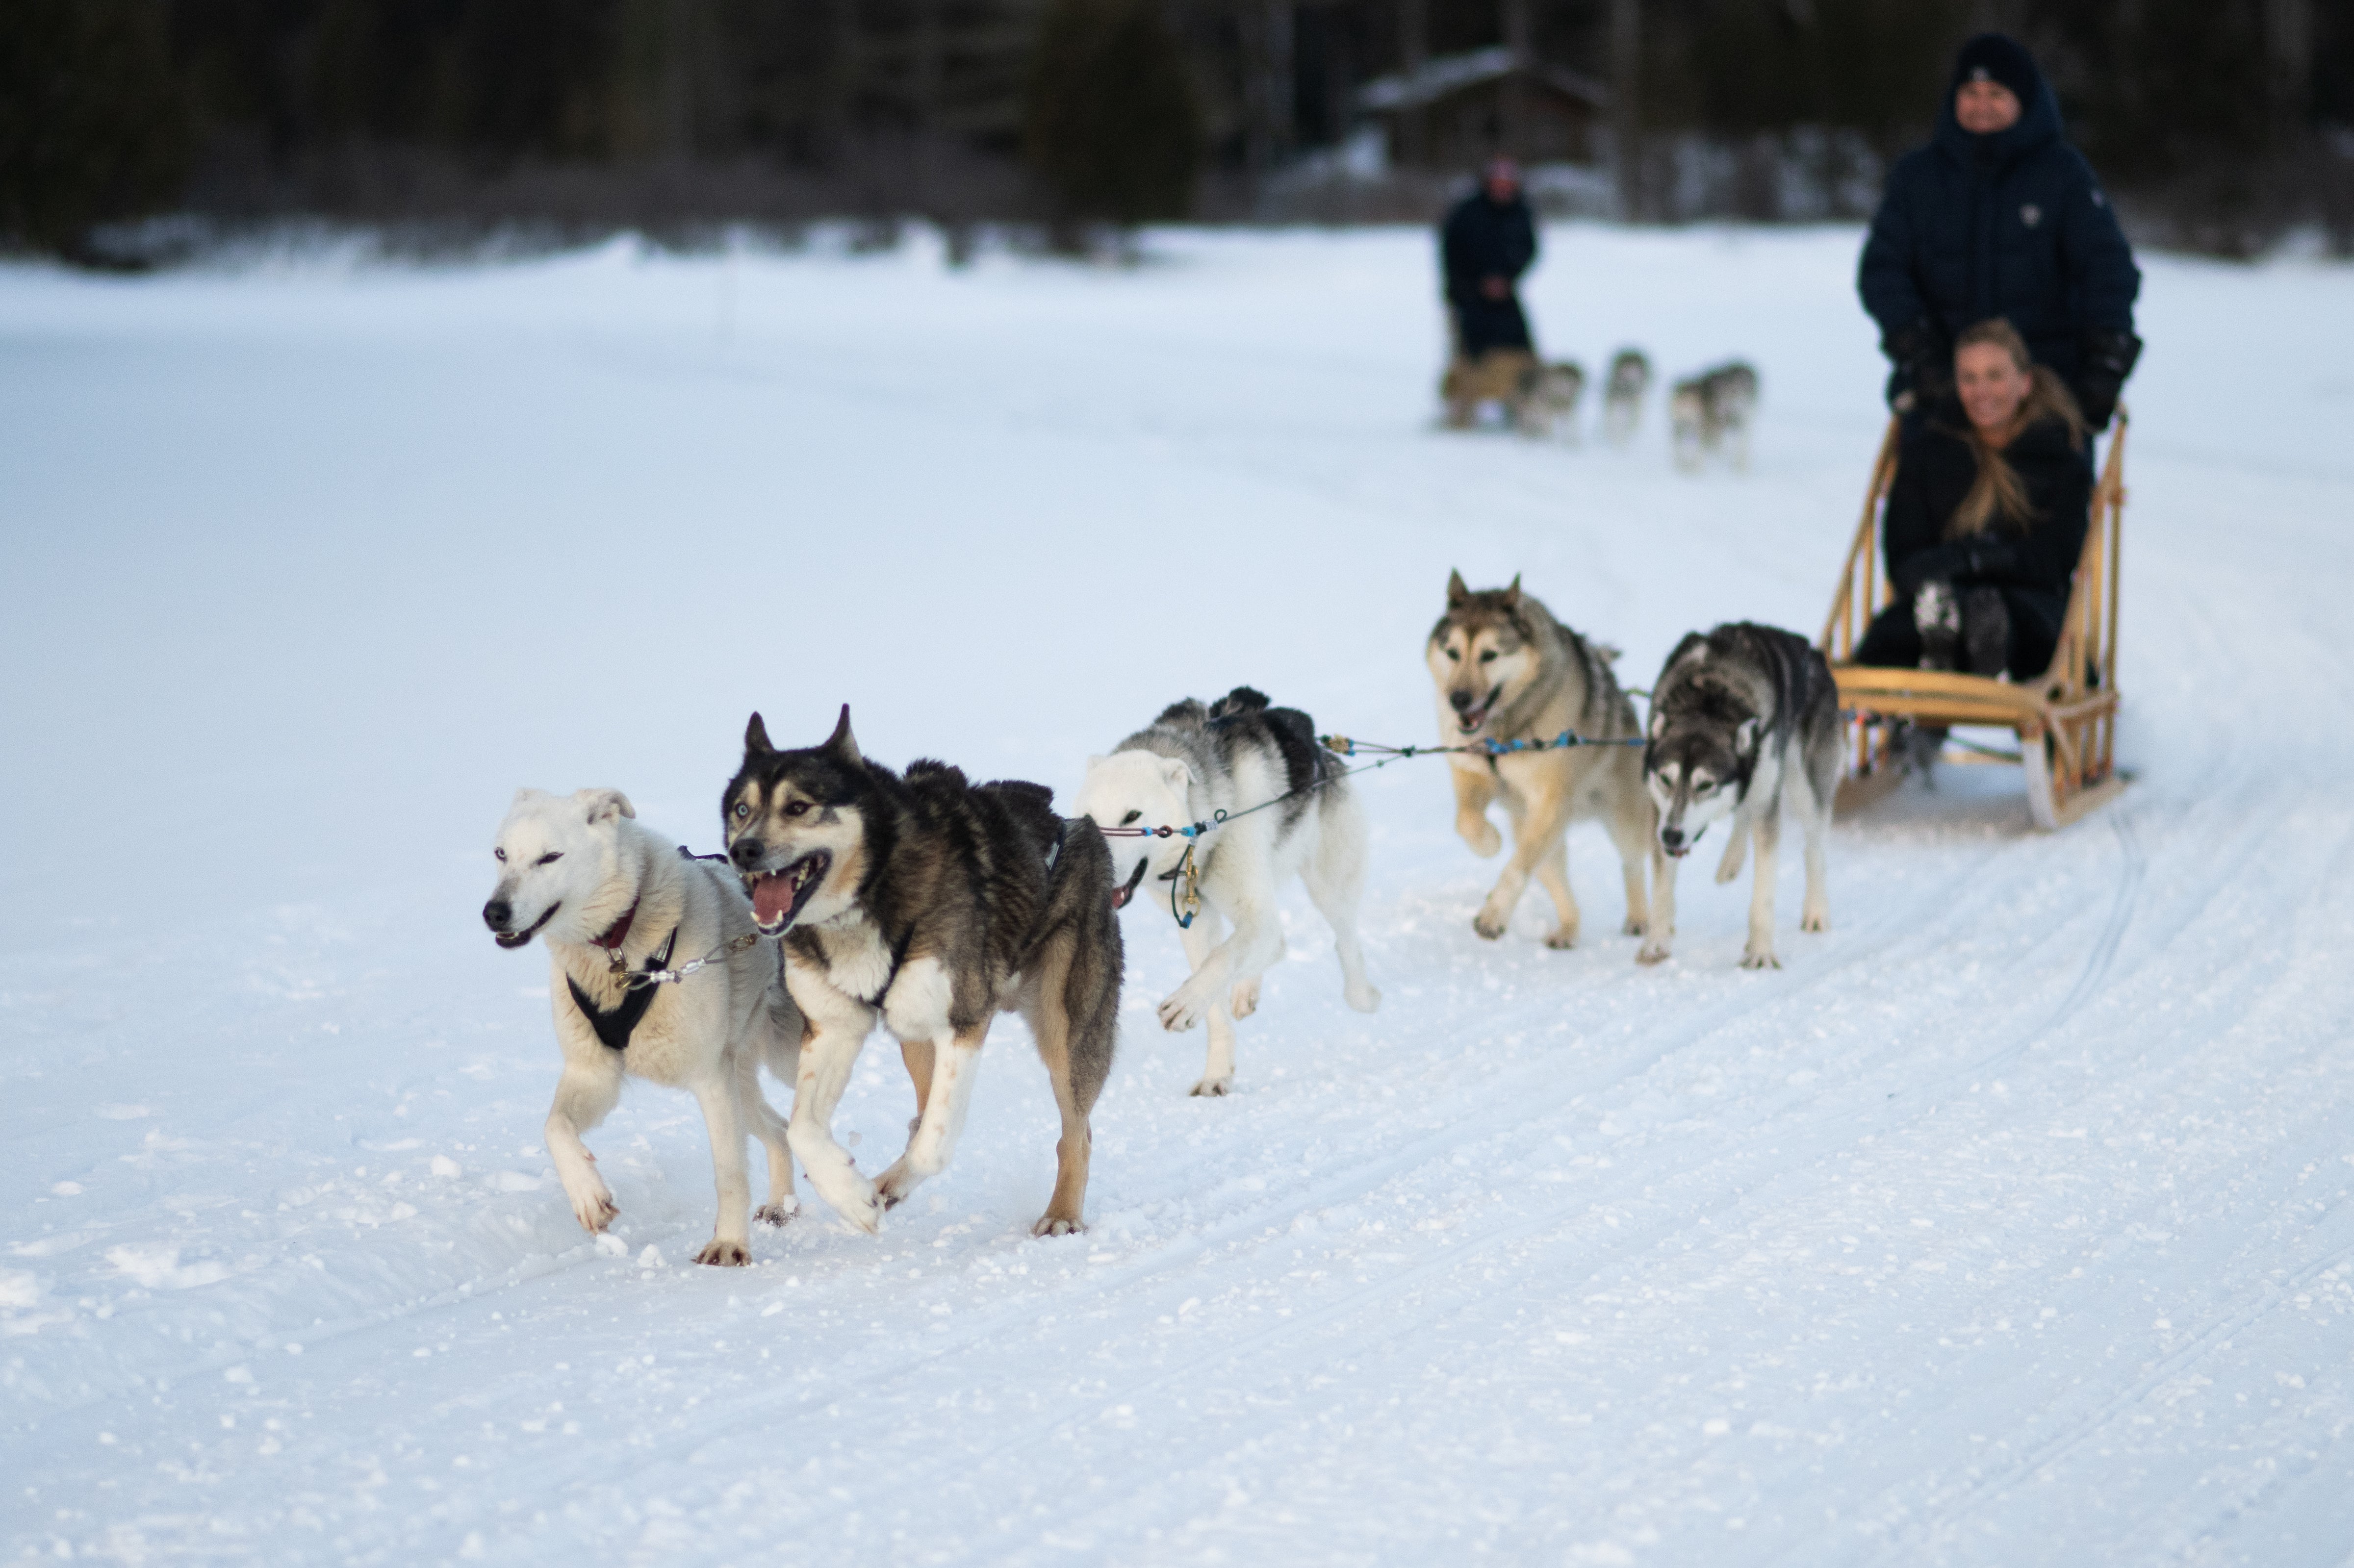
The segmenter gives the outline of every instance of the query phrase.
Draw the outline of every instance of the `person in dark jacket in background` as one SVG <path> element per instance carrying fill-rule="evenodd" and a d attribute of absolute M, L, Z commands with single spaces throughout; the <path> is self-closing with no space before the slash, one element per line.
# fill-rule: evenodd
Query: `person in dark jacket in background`
<path fill-rule="evenodd" d="M 1969 324 L 2000 317 L 2013 323 L 2039 364 L 2052 368 L 2068 387 L 2091 429 L 2105 429 L 2141 349 L 2132 318 L 2140 276 L 2111 207 L 2081 154 L 2064 139 L 2056 101 L 2029 51 L 2004 34 L 1982 34 L 1963 46 L 1933 141 L 1895 164 L 1862 252 L 1858 287 L 1893 367 L 1887 397 L 1900 413 L 1935 403 L 1949 390 L 1948 369 L 1957 334 Z"/>
<path fill-rule="evenodd" d="M 1492 349 L 1532 350 L 1532 335 L 1515 286 L 1537 257 L 1538 240 L 1531 210 L 1522 192 L 1518 169 L 1509 159 L 1498 158 L 1488 165 L 1479 189 L 1455 205 L 1443 225 L 1441 245 L 1444 291 L 1455 330 L 1457 354 L 1473 361 Z"/>
<path fill-rule="evenodd" d="M 1481 399 L 1513 399 L 1535 364 L 1531 331 L 1516 291 L 1517 281 L 1535 260 L 1538 245 L 1533 217 L 1522 192 L 1518 170 L 1509 159 L 1498 158 L 1487 166 L 1481 186 L 1449 210 L 1441 229 L 1442 279 L 1453 340 L 1452 360 L 1442 386 L 1450 425 L 1469 425 Z"/>
<path fill-rule="evenodd" d="M 2053 656 L 2089 524 L 2091 484 L 2084 419 L 2052 367 L 2032 363 L 2026 341 L 1999 318 L 1962 331 L 1953 359 L 1954 397 L 1907 426 L 1882 519 L 1885 567 L 1895 600 L 1875 617 L 1855 653 L 1859 664 L 1954 670 L 2030 680 L 2043 673 Z"/>

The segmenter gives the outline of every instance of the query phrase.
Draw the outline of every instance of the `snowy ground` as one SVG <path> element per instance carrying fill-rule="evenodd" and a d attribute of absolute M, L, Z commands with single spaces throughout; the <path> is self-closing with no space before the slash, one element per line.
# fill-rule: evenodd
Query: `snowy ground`
<path fill-rule="evenodd" d="M 1589 940 L 1548 953 L 1535 893 L 1501 944 L 1469 929 L 1492 871 L 1454 840 L 1439 764 L 1405 764 L 1363 783 L 1376 837 L 1367 938 L 1384 1010 L 1356 1016 L 1303 899 L 1227 1101 L 1188 1100 L 1203 1043 L 1151 1026 L 1182 966 L 1164 914 L 1134 908 L 1125 1050 L 1101 1106 L 1087 1236 L 1031 1241 L 1052 1172 L 1053 1107 L 1018 1026 L 999 1030 L 957 1162 L 870 1239 L 811 1206 L 738 1273 L 690 1266 L 713 1209 L 702 1123 L 685 1097 L 639 1085 L 594 1142 L 624 1213 L 602 1250 L 573 1224 L 538 1140 L 554 1065 L 542 957 L 495 951 L 479 925 L 491 833 L 514 786 L 622 785 L 652 824 L 707 849 L 747 712 L 812 741 L 848 699 L 867 750 L 1055 782 L 1175 696 L 1251 682 L 1362 737 L 1428 736 L 1419 646 L 1449 570 L 1527 584 L 1646 679 L 1680 632 L 1736 615 L 1818 628 L 1879 427 L 1879 360 L 1850 290 L 1852 231 L 1632 233 L 1558 228 L 1531 295 L 1548 344 L 1593 361 L 1634 340 L 1672 372 L 1739 352 L 1761 366 L 1766 402 L 1752 473 L 1672 474 L 1657 415 L 1631 454 L 1431 432 L 1437 327 L 1422 235 L 1167 236 L 1132 273 L 996 260 L 951 274 L 925 245 L 883 258 L 644 259 L 631 247 L 496 269 L 406 271 L 318 261 L 122 282 L 0 270 L 0 1552 L 146 1561 L 628 1563 L 2354 1563 L 2354 809 L 2348 804 L 2353 273 L 2315 265 L 2149 264 L 2126 556 L 2126 803 L 2051 839 L 2031 833 L 2014 777 L 1987 768 L 1837 828 L 1829 935 L 1801 937 L 1788 863 L 1778 974 L 1737 970 L 1745 892 L 1687 873 L 1676 961 L 1638 972 L 1599 834 L 1573 840 Z M 893 1051 L 872 1049 L 839 1121 L 871 1169 L 894 1154 L 909 1098 Z"/>

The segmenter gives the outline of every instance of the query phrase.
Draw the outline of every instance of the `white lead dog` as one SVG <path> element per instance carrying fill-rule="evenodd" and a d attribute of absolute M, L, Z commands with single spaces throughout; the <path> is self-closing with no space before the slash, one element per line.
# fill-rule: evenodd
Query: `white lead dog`
<path fill-rule="evenodd" d="M 785 990 L 777 946 L 758 938 L 748 900 L 732 870 L 695 860 L 636 822 L 631 802 L 617 789 L 589 789 L 564 797 L 528 788 L 519 791 L 496 837 L 499 881 L 482 915 L 501 948 L 517 948 L 542 936 L 551 955 L 550 1000 L 564 1066 L 546 1127 L 546 1144 L 577 1219 L 589 1233 L 601 1233 L 619 1212 L 581 1138 L 617 1104 L 625 1074 L 690 1090 L 700 1102 L 710 1139 L 719 1201 L 716 1233 L 695 1261 L 732 1266 L 750 1262 L 744 1136 L 756 1136 L 769 1156 L 769 1198 L 757 1217 L 781 1225 L 796 1205 L 785 1124 L 761 1094 L 757 1073 L 763 1064 L 782 1082 L 794 1082 L 802 1032 L 800 1013 Z"/>

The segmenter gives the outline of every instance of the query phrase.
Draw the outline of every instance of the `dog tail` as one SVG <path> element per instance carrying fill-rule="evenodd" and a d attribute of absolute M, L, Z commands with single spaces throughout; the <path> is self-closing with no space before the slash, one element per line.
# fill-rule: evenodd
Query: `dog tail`
<path fill-rule="evenodd" d="M 1087 1115 L 1108 1076 L 1116 1051 L 1120 992 L 1124 975 L 1124 947 L 1119 917 L 1111 903 L 1112 870 L 1108 848 L 1094 823 L 1086 819 L 1068 819 L 1065 823 L 1064 845 L 1050 872 L 1044 912 L 1024 964 L 1044 964 L 1047 987 L 1040 1000 L 1047 1013 L 1043 1033 L 1058 1033 L 1067 1058 L 1070 1084 L 1080 1115 Z"/>

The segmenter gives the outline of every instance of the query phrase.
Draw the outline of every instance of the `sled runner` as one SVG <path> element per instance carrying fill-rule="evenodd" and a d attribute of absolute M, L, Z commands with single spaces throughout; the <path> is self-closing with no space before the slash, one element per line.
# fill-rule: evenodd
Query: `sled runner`
<path fill-rule="evenodd" d="M 2126 411 L 2120 406 L 2090 507 L 2089 526 L 2054 656 L 2041 677 L 2019 683 L 1956 673 L 1865 666 L 1850 662 L 1864 630 L 1893 592 L 1882 578 L 1879 537 L 1882 509 L 1898 464 L 1899 422 L 1890 422 L 1819 646 L 1831 664 L 1851 734 L 1848 776 L 1840 788 L 1838 808 L 1842 813 L 1883 796 L 1901 779 L 1903 766 L 1895 747 L 1897 722 L 2008 727 L 2020 738 L 2018 754 L 1965 749 L 1962 761 L 2015 761 L 2024 766 L 2031 819 L 2040 830 L 2054 831 L 2117 796 L 2125 785 L 2114 764 L 2118 596 Z"/>

